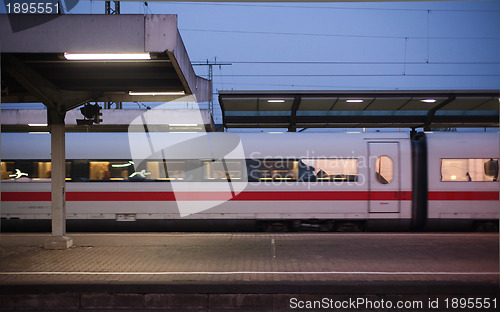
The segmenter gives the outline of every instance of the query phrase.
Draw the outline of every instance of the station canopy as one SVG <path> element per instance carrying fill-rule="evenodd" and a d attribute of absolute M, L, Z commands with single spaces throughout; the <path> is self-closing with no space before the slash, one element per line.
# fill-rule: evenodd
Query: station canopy
<path fill-rule="evenodd" d="M 165 102 L 192 95 L 198 102 L 207 101 L 211 98 L 211 81 L 196 76 L 177 27 L 177 15 L 80 15 L 74 14 L 54 17 L 45 15 L 0 15 L 0 36 L 2 91 L 1 95 L 3 103 L 19 103 L 42 102 L 50 109 L 65 112 L 89 101 L 108 102 Z M 96 54 L 106 56 L 101 59 L 89 60 L 84 58 Z M 126 59 L 111 59 L 109 55 L 122 57 Z M 134 59 L 142 55 L 145 59 Z M 83 58 L 74 57 L 80 54 Z"/>
<path fill-rule="evenodd" d="M 418 91 L 219 91 L 219 101 L 222 109 L 224 126 L 228 128 L 287 128 L 291 131 L 295 131 L 299 128 L 352 128 L 373 127 L 382 128 L 386 127 L 395 128 L 466 127 L 499 127 L 499 90 Z"/>

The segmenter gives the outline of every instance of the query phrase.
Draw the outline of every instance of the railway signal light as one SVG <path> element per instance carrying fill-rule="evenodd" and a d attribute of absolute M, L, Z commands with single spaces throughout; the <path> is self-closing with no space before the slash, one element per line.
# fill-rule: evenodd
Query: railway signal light
<path fill-rule="evenodd" d="M 92 104 L 86 103 L 80 110 L 82 114 L 85 118 L 85 121 L 90 122 L 90 124 L 94 123 L 98 124 L 103 121 L 102 116 L 101 107 L 96 103 L 97 104 Z M 82 124 L 84 123 L 83 121 Z"/>
<path fill-rule="evenodd" d="M 94 122 L 97 124 L 99 124 L 104 120 L 100 117 L 102 117 L 102 113 L 101 109 L 103 109 L 97 104 L 96 103 L 94 107 L 96 107 L 95 109 Z"/>

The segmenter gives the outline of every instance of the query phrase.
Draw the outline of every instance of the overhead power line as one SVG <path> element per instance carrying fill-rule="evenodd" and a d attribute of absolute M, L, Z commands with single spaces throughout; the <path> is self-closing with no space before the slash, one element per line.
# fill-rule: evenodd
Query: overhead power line
<path fill-rule="evenodd" d="M 288 65 L 491 65 L 500 64 L 500 61 L 484 61 L 462 62 L 431 62 L 421 61 L 415 62 L 393 61 L 226 61 L 223 63 L 238 64 L 274 64 L 281 65 L 279 64 Z M 196 63 L 203 63 L 201 62 L 193 62 L 193 65 L 198 65 Z"/>
<path fill-rule="evenodd" d="M 226 33 L 248 34 L 271 35 L 303 36 L 335 37 L 352 38 L 372 38 L 395 39 L 404 39 L 447 40 L 496 40 L 500 39 L 500 37 L 438 37 L 416 36 L 397 36 L 375 35 L 358 35 L 336 34 L 305 33 L 285 32 L 278 32 L 256 31 L 234 30 L 201 29 L 192 29 L 184 28 L 179 31 L 203 32 Z"/>
<path fill-rule="evenodd" d="M 219 77 L 500 77 L 500 74 L 406 74 L 400 73 L 402 74 L 246 74 L 224 75 L 213 75 Z"/>
<path fill-rule="evenodd" d="M 426 12 L 430 9 L 406 8 L 376 8 L 362 7 L 352 6 L 354 7 L 324 6 L 294 5 L 261 4 L 263 3 L 249 4 L 225 3 L 210 3 L 188 2 L 169 2 L 169 4 L 186 5 L 211 6 L 241 7 L 267 8 L 294 9 L 310 9 L 333 10 L 353 10 L 360 11 L 358 10 L 379 11 L 401 11 Z M 430 11 L 443 12 L 482 12 L 486 13 L 495 12 L 500 12 L 500 10 L 476 9 L 462 9 L 433 9 Z"/>

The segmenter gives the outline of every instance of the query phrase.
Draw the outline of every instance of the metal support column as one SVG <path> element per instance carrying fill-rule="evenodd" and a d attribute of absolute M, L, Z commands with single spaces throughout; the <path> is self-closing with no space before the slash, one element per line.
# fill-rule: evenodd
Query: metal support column
<path fill-rule="evenodd" d="M 213 85 L 214 87 L 213 78 L 213 67 L 214 65 L 218 65 L 220 71 L 221 67 L 221 66 L 232 65 L 232 63 L 217 63 L 217 61 L 215 57 L 215 61 L 212 63 L 207 60 L 206 63 L 194 63 L 191 65 L 196 66 L 208 66 L 208 80 L 210 80 L 211 89 L 211 93 L 209 101 L 209 110 L 212 115 L 212 119 L 214 115 L 214 114 L 213 93 L 214 95 Z"/>
<path fill-rule="evenodd" d="M 111 1 L 105 1 L 105 14 L 120 14 L 120 1 L 113 1 L 114 3 L 114 11 L 111 7 Z"/>
<path fill-rule="evenodd" d="M 424 126 L 423 125 L 424 131 L 430 131 L 431 129 L 431 124 L 435 116 L 436 112 L 455 100 L 457 98 L 454 96 L 450 96 L 450 97 L 430 110 L 428 112 Z"/>
<path fill-rule="evenodd" d="M 65 113 L 49 112 L 50 119 L 51 145 L 51 197 L 52 207 L 51 211 L 52 223 L 52 237 L 45 242 L 44 247 L 47 249 L 67 249 L 73 245 L 73 240 L 66 236 L 66 211 L 65 188 L 65 126 L 64 121 Z"/>
<path fill-rule="evenodd" d="M 297 130 L 296 124 L 297 120 L 297 111 L 300 105 L 302 99 L 300 96 L 296 96 L 295 95 L 294 100 L 291 110 L 291 114 L 290 121 L 288 129 L 288 132 L 296 132 Z"/>

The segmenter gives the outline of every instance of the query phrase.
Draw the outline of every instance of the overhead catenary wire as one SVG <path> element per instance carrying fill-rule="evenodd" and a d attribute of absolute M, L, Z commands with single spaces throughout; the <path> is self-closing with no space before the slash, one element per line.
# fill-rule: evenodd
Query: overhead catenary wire
<path fill-rule="evenodd" d="M 249 83 L 235 82 L 230 85 L 247 86 L 267 86 L 280 87 L 284 87 L 295 88 L 289 90 L 296 90 L 297 87 L 304 88 L 308 90 L 317 90 L 320 88 L 327 90 L 370 90 L 374 89 L 387 90 L 399 89 L 397 88 L 380 87 L 375 85 L 365 86 L 357 86 L 335 85 L 315 85 L 293 84 L 294 83 L 288 84 L 269 84 Z M 220 90 L 221 91 L 234 90 L 232 89 L 221 89 L 216 90 L 213 94 L 218 95 Z"/>
<path fill-rule="evenodd" d="M 489 65 L 500 64 L 500 61 L 474 61 L 470 62 L 460 61 L 434 61 L 430 62 L 420 61 L 411 61 L 407 62 L 403 61 L 241 61 L 235 60 L 237 61 L 225 61 L 222 63 L 239 64 L 267 64 L 300 65 L 405 65 L 403 64 L 412 65 L 479 65 Z M 197 62 L 193 61 L 193 63 L 201 63 L 201 61 Z"/>
<path fill-rule="evenodd" d="M 333 34 L 309 33 L 287 32 L 278 32 L 258 31 L 236 30 L 208 29 L 184 28 L 180 29 L 180 31 L 189 32 L 205 32 L 228 33 L 247 34 L 270 35 L 302 36 L 334 37 L 353 38 L 372 38 L 395 39 L 407 39 L 438 40 L 496 40 L 500 39 L 500 37 L 438 37 L 416 36 L 399 36 L 377 35 L 367 35 Z"/>
<path fill-rule="evenodd" d="M 399 74 L 247 74 L 225 75 L 213 75 L 216 76 L 222 76 L 245 77 L 396 77 L 400 76 L 405 77 L 495 77 L 500 76 L 500 74 L 406 74 L 403 73 Z"/>
<path fill-rule="evenodd" d="M 365 7 L 351 6 L 353 7 L 331 6 L 324 6 L 324 4 L 316 6 L 306 5 L 295 5 L 297 4 L 289 5 L 270 4 L 258 3 L 251 4 L 231 3 L 211 3 L 189 2 L 169 2 L 169 4 L 184 5 L 212 6 L 241 7 L 268 8 L 293 9 L 310 9 L 333 10 L 350 10 L 387 11 L 405 11 L 424 12 L 429 9 L 411 8 L 399 8 L 391 7 L 385 8 Z M 432 11 L 443 12 L 482 12 L 486 13 L 495 12 L 500 12 L 500 10 L 476 9 L 432 9 Z"/>

